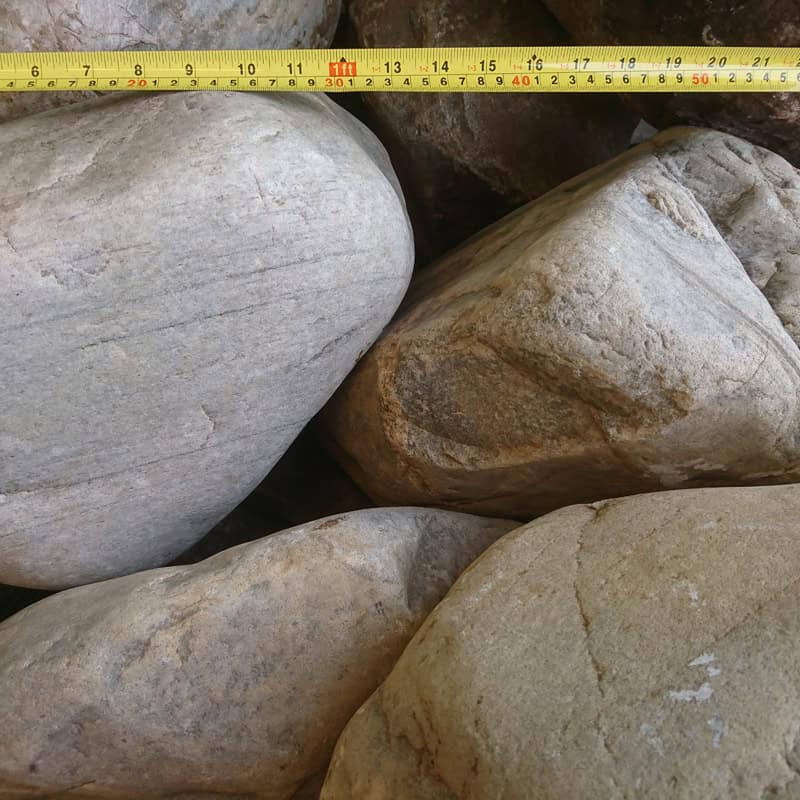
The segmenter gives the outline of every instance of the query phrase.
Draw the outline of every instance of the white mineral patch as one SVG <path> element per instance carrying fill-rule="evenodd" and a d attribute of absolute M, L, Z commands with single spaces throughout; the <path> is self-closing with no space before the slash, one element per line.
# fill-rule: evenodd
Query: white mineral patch
<path fill-rule="evenodd" d="M 713 730 L 713 745 L 715 748 L 719 748 L 723 737 L 725 733 L 725 727 L 724 722 L 719 716 L 715 716 L 708 720 L 708 726 Z"/>
<path fill-rule="evenodd" d="M 716 677 L 721 673 L 721 669 L 714 665 L 715 659 L 715 655 L 713 654 L 705 653 L 690 662 L 688 666 L 693 667 L 705 667 L 708 675 L 710 678 Z"/>
<path fill-rule="evenodd" d="M 705 702 L 710 699 L 713 694 L 713 690 L 710 684 L 706 682 L 698 690 L 688 689 L 677 691 L 669 691 L 669 698 L 677 702 Z"/>
<path fill-rule="evenodd" d="M 649 723 L 643 723 L 640 727 L 640 733 L 645 739 L 648 745 L 654 749 L 659 755 L 664 756 L 664 751 L 662 739 L 657 735 L 656 727 Z"/>
<path fill-rule="evenodd" d="M 711 663 L 715 661 L 715 654 L 704 653 L 688 663 L 690 667 L 699 666 L 704 666 Z"/>
<path fill-rule="evenodd" d="M 704 44 L 708 46 L 719 46 L 723 44 L 716 36 L 713 32 L 710 24 L 706 24 L 703 28 L 701 34 Z"/>

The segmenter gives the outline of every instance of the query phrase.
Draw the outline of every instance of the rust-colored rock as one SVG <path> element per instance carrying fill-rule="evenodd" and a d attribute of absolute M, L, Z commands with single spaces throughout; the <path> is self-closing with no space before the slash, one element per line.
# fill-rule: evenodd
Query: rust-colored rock
<path fill-rule="evenodd" d="M 780 157 L 729 135 L 683 127 L 663 133 L 605 165 L 582 175 L 491 227 L 419 274 L 400 314 L 339 390 L 325 411 L 327 429 L 346 468 L 378 503 L 430 505 L 524 519 L 572 503 L 669 488 L 793 482 L 800 474 L 800 174 Z"/>

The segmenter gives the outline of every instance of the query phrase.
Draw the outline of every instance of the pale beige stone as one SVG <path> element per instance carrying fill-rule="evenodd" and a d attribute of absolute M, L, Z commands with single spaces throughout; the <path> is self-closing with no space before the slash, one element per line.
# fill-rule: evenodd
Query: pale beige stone
<path fill-rule="evenodd" d="M 581 175 L 481 233 L 417 277 L 400 314 L 336 394 L 326 413 L 327 429 L 338 454 L 353 477 L 377 502 L 423 504 L 526 518 L 572 503 L 659 489 L 797 480 L 800 460 L 800 176 L 784 159 L 736 138 L 711 131 L 685 128 L 667 131 L 601 167 Z"/>
<path fill-rule="evenodd" d="M 795 800 L 800 784 L 800 485 L 780 487 L 730 488 L 660 493 L 566 508 L 546 516 L 504 537 L 465 572 L 407 647 L 388 679 L 354 717 L 339 740 L 322 795 L 323 800 L 606 800 Z"/>
<path fill-rule="evenodd" d="M 0 626 L 0 797 L 141 798 L 241 798 L 271 800 L 308 797 L 346 722 L 388 673 L 404 646 L 464 567 L 515 523 L 432 510 L 405 508 L 361 511 L 317 521 L 226 551 L 196 565 L 155 570 L 62 592 L 22 611 Z"/>

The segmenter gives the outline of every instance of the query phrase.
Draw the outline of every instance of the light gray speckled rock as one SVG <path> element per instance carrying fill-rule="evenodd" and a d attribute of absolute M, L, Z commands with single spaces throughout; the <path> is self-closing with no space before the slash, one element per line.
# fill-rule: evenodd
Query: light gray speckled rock
<path fill-rule="evenodd" d="M 797 481 L 800 471 L 800 174 L 779 156 L 731 136 L 707 130 L 683 128 L 665 131 L 603 166 L 586 172 L 482 232 L 416 278 L 402 312 L 333 398 L 325 413 L 327 429 L 352 477 L 380 504 L 408 503 L 524 518 L 573 503 L 659 489 Z"/>
<path fill-rule="evenodd" d="M 517 523 L 423 509 L 363 510 L 322 520 L 234 548 L 194 566 L 157 569 L 57 594 L 19 613 L 0 626 L 0 795 L 6 800 L 34 792 L 48 797 L 74 786 L 70 798 L 237 798 L 288 800 L 303 786 L 310 792 L 347 720 L 384 678 L 412 635 L 468 563 Z"/>
<path fill-rule="evenodd" d="M 325 97 L 196 93 L 107 99 L 84 108 L 73 106 L 0 125 L 0 331 L 0 581 L 49 589 L 87 582 L 166 563 L 197 540 L 254 488 L 389 321 L 406 288 L 413 259 L 411 236 L 402 199 L 386 155 L 370 132 Z M 365 226 L 361 212 L 368 206 L 372 223 Z"/>
<path fill-rule="evenodd" d="M 800 792 L 800 485 L 668 492 L 560 509 L 504 537 L 469 568 L 424 623 L 381 688 L 352 719 L 338 742 L 322 796 L 324 800 L 584 800 L 712 800 L 796 800 Z"/>
<path fill-rule="evenodd" d="M 126 0 L 120 3 L 101 0 L 48 0 L 44 3 L 25 0 L 4 0 L 0 9 L 0 51 L 207 49 L 267 49 L 328 47 L 332 39 L 339 16 L 340 0 L 305 0 L 301 3 L 291 0 L 160 0 Z M 0 93 L 0 121 L 74 102 L 93 95 L 89 93 Z"/>

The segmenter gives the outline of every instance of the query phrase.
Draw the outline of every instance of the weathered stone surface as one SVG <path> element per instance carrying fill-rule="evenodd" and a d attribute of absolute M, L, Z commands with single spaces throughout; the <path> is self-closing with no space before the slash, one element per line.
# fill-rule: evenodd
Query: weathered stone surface
<path fill-rule="evenodd" d="M 0 726 L 0 796 L 16 797 L 10 789 L 54 793 L 73 787 L 70 797 L 91 798 L 234 797 L 287 800 L 325 766 L 336 739 L 351 715 L 386 676 L 407 642 L 465 566 L 516 523 L 424 509 L 374 509 L 323 520 L 229 550 L 197 565 L 154 570 L 60 593 L 17 614 L 0 626 Z"/>
<path fill-rule="evenodd" d="M 584 174 L 493 226 L 419 275 L 402 312 L 336 395 L 324 414 L 330 437 L 352 476 L 376 501 L 438 506 L 525 518 L 571 503 L 652 490 L 727 484 L 789 482 L 800 477 L 800 350 L 800 176 L 780 157 L 724 134 L 688 128 L 665 132 L 602 167 Z"/>
<path fill-rule="evenodd" d="M 766 5 L 758 0 L 746 0 L 737 3 L 717 2 L 696 3 L 691 0 L 676 0 L 656 13 L 650 0 L 590 0 L 578 3 L 573 0 L 543 0 L 576 40 L 585 44 L 686 45 L 719 45 L 789 47 L 800 47 L 800 4 L 795 0 L 776 0 Z M 709 126 L 738 135 L 775 151 L 800 166 L 800 95 L 788 93 L 731 93 L 634 94 L 627 96 L 626 100 L 651 122 L 659 127 L 683 123 Z M 800 64 L 767 64 L 774 77 L 784 69 L 800 70 Z M 761 80 L 765 71 L 760 64 L 752 72 L 753 83 Z M 730 70 L 718 69 L 720 81 L 728 82 Z"/>
<path fill-rule="evenodd" d="M 374 126 L 389 151 L 404 188 L 414 224 L 420 261 L 462 242 L 468 236 L 523 203 L 544 193 L 564 180 L 626 149 L 636 121 L 615 97 L 451 94 L 371 94 L 364 97 L 374 117 Z M 406 46 L 413 47 L 484 45 L 559 45 L 569 43 L 566 34 L 538 0 L 504 0 L 488 4 L 479 0 L 348 0 L 347 9 L 358 47 Z"/>
<path fill-rule="evenodd" d="M 323 800 L 425 800 L 638 798 L 752 798 L 790 800 L 800 789 L 800 602 L 796 588 L 800 579 L 800 486 L 682 491 L 614 500 L 557 511 L 504 537 L 468 569 L 414 637 L 383 686 L 352 719 L 338 743 L 322 795 Z"/>
<path fill-rule="evenodd" d="M 299 3 L 288 0 L 215 0 L 154 0 L 111 3 L 106 0 L 48 0 L 44 3 L 27 0 L 4 0 L 0 12 L 0 51 L 135 50 L 179 49 L 266 49 L 327 47 L 334 35 L 340 10 L 340 0 L 309 0 Z M 5 120 L 94 97 L 91 92 L 0 94 L 0 122 Z"/>
<path fill-rule="evenodd" d="M 0 581 L 43 588 L 74 585 L 166 563 L 195 542 L 257 485 L 390 319 L 407 286 L 413 259 L 411 235 L 402 199 L 386 155 L 373 135 L 324 96 L 257 96 L 216 92 L 108 99 L 0 125 L 0 163 L 4 192 L 0 205 L 0 545 Z M 371 225 L 364 225 L 362 209 L 370 208 Z"/>

